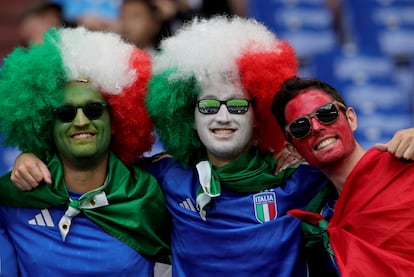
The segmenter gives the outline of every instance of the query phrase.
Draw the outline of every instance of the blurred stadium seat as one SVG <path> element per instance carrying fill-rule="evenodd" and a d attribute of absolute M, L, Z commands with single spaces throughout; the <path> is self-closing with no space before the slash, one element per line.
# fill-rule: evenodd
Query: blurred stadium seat
<path fill-rule="evenodd" d="M 363 83 L 371 79 L 377 78 L 383 78 L 387 79 L 392 78 L 395 68 L 394 62 L 391 58 L 381 55 L 363 52 L 353 47 L 349 48 L 346 47 L 342 48 L 337 48 L 332 51 L 314 57 L 313 61 L 315 75 L 325 81 L 330 83 L 335 86 L 336 83 L 347 81 L 352 81 L 356 83 Z"/>
<path fill-rule="evenodd" d="M 414 122 L 412 114 L 406 115 L 379 114 L 374 116 L 358 116 L 358 128 L 355 135 L 361 145 L 366 149 L 370 148 L 376 143 L 382 143 L 386 142 L 391 139 L 395 131 L 406 128 L 412 127 Z"/>
<path fill-rule="evenodd" d="M 286 39 L 293 45 L 299 58 L 304 58 L 332 50 L 338 44 L 336 34 L 333 27 L 333 16 L 329 9 L 326 5 L 325 1 L 317 0 L 295 0 L 288 1 L 276 0 L 274 1 L 260 0 L 250 2 L 250 8 L 251 16 L 268 26 L 279 38 Z"/>
<path fill-rule="evenodd" d="M 405 90 L 397 83 L 392 81 L 372 80 L 371 81 L 363 84 L 348 83 L 342 87 L 342 94 L 348 105 L 354 107 L 356 110 L 358 115 L 365 116 L 388 115 L 410 115 L 412 110 L 412 97 L 411 92 Z"/>
<path fill-rule="evenodd" d="M 346 22 L 345 24 L 350 31 L 352 38 L 359 48 L 388 55 L 394 57 L 405 57 L 409 59 L 414 56 L 414 1 L 402 0 L 348 0 L 343 2 L 343 11 Z"/>

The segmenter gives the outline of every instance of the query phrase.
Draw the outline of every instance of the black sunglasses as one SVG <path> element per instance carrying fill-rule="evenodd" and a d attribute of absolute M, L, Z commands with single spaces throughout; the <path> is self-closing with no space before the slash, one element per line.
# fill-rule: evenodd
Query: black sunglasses
<path fill-rule="evenodd" d="M 70 104 L 66 104 L 55 109 L 53 111 L 56 117 L 57 118 L 61 121 L 66 123 L 71 122 L 73 121 L 76 116 L 77 112 L 77 111 L 80 107 L 82 109 L 84 114 L 89 120 L 93 120 L 97 119 L 101 117 L 104 111 L 104 109 L 108 107 L 109 106 L 105 103 L 95 102 L 91 102 L 84 105 L 77 105 L 77 106 Z"/>
<path fill-rule="evenodd" d="M 311 133 L 312 126 L 311 123 L 311 119 L 315 117 L 320 123 L 327 124 L 332 124 L 338 119 L 339 115 L 339 109 L 346 109 L 345 105 L 337 101 L 333 101 L 335 102 L 328 103 L 321 106 L 311 113 L 305 116 L 296 119 L 291 122 L 285 127 L 285 131 L 290 135 L 296 139 L 300 139 L 304 138 Z"/>
<path fill-rule="evenodd" d="M 226 107 L 229 113 L 234 114 L 243 114 L 247 112 L 251 101 L 246 99 L 231 99 L 223 101 L 222 101 L 215 99 L 202 99 L 197 101 L 197 106 L 200 113 L 205 114 L 215 114 L 219 111 L 222 104 L 224 104 Z"/>

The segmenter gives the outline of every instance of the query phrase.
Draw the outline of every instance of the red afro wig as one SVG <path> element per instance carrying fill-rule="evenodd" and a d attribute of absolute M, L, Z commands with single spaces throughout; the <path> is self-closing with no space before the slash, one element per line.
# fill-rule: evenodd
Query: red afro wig
<path fill-rule="evenodd" d="M 284 136 L 271 112 L 271 107 L 275 93 L 278 91 L 284 81 L 296 75 L 298 66 L 294 49 L 286 41 L 281 41 L 276 46 L 276 51 L 257 52 L 249 53 L 248 51 L 241 56 L 237 62 L 240 74 L 241 82 L 245 90 L 255 99 L 256 103 L 255 109 L 257 122 L 257 137 L 259 149 L 266 149 L 275 152 L 279 152 L 284 147 L 285 141 Z"/>
<path fill-rule="evenodd" d="M 124 163 L 129 164 L 135 161 L 142 156 L 144 152 L 149 151 L 154 141 L 154 137 L 151 134 L 153 127 L 145 105 L 145 98 L 147 90 L 147 85 L 151 76 L 151 58 L 149 54 L 139 49 L 134 49 L 130 58 L 130 64 L 131 68 L 135 69 L 137 77 L 129 86 L 124 88 L 121 94 L 104 94 L 111 108 L 112 123 L 112 134 L 111 149 Z"/>

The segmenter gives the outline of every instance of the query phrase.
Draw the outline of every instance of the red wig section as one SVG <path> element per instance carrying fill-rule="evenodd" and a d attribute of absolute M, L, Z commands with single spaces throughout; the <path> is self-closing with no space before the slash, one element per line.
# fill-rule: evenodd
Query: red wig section
<path fill-rule="evenodd" d="M 256 119 L 256 136 L 259 148 L 263 150 L 269 150 L 273 152 L 279 152 L 284 147 L 285 139 L 283 134 L 271 112 L 271 107 L 274 96 L 285 80 L 296 75 L 298 65 L 294 49 L 286 41 L 281 41 L 276 47 L 275 51 L 269 52 L 244 53 L 242 57 L 238 60 L 238 65 L 240 73 L 241 82 L 244 88 L 256 101 L 255 113 Z"/>
<path fill-rule="evenodd" d="M 124 88 L 121 94 L 116 95 L 110 94 L 105 94 L 105 97 L 110 106 L 111 112 L 112 136 L 111 149 L 124 163 L 128 164 L 132 163 L 142 156 L 144 152 L 149 151 L 155 139 L 152 134 L 153 126 L 145 106 L 145 98 L 147 91 L 147 85 L 150 79 L 152 72 L 150 55 L 142 50 L 135 48 L 130 57 L 130 69 L 136 71 L 136 77 L 133 83 L 129 86 Z"/>

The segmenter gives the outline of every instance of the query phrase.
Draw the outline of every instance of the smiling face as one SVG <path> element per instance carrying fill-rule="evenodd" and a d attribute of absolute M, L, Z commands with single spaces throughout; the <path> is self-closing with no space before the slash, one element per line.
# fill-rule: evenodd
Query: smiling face
<path fill-rule="evenodd" d="M 348 108 L 345 116 L 344 110 L 340 110 L 338 119 L 334 122 L 330 124 L 325 124 L 321 123 L 315 118 L 311 119 L 312 130 L 309 135 L 301 139 L 291 138 L 291 141 L 302 156 L 313 166 L 319 168 L 323 168 L 327 166 L 331 166 L 349 156 L 351 152 L 355 149 L 356 143 L 353 133 L 356 129 L 357 125 L 356 120 L 356 116 L 352 108 Z M 317 109 L 321 106 L 334 100 L 328 94 L 316 89 L 312 89 L 296 96 L 287 104 L 285 110 L 286 122 L 289 123 L 298 118 L 309 114 Z"/>
<path fill-rule="evenodd" d="M 220 106 L 219 111 L 215 114 L 201 114 L 196 106 L 195 111 L 195 124 L 200 140 L 206 148 L 209 160 L 216 166 L 222 166 L 237 158 L 247 150 L 250 146 L 252 141 L 254 124 L 254 115 L 253 108 L 250 104 L 249 110 L 245 113 L 241 114 L 230 114 L 224 104 Z M 211 84 L 203 89 L 199 96 L 199 99 L 209 99 L 226 100 L 238 98 L 250 99 L 247 94 L 232 84 Z"/>
<path fill-rule="evenodd" d="M 54 139 L 57 151 L 62 161 L 66 161 L 73 165 L 91 165 L 102 160 L 108 153 L 111 135 L 110 115 L 105 108 L 101 117 L 91 120 L 86 116 L 81 108 L 78 108 L 74 119 L 70 122 L 63 122 L 58 119 L 55 120 L 54 129 Z M 97 91 L 84 83 L 71 83 L 64 88 L 64 104 L 69 104 L 77 106 L 82 106 L 88 103 L 95 102 L 105 103 L 103 96 Z"/>

